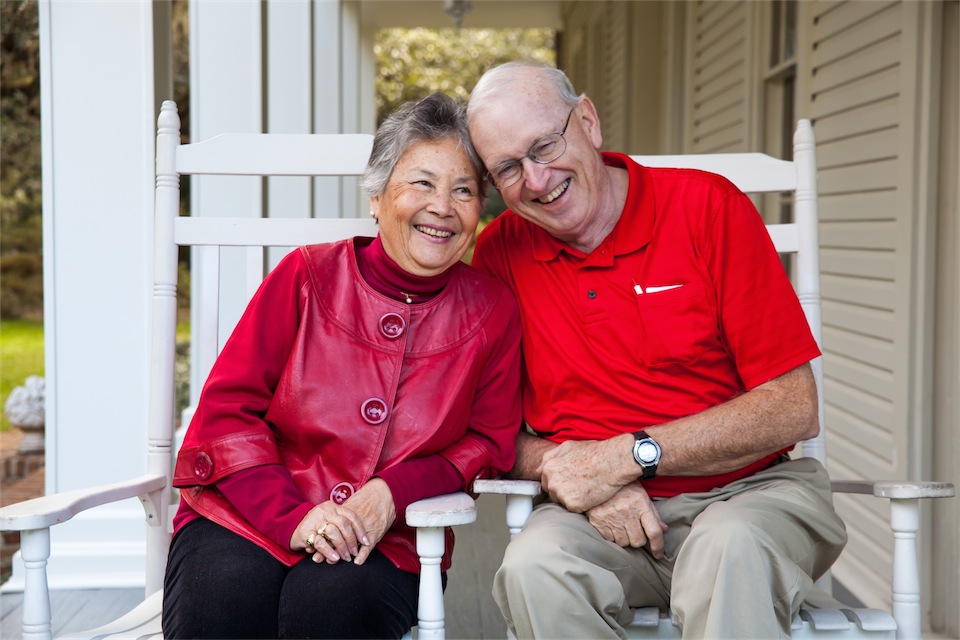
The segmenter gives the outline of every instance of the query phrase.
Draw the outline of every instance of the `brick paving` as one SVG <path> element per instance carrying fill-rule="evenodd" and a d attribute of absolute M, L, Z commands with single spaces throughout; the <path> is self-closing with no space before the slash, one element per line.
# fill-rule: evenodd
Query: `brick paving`
<path fill-rule="evenodd" d="M 0 500 L 0 507 L 43 495 L 45 483 L 44 458 L 42 454 L 22 455 L 18 453 L 18 447 L 23 434 L 19 429 L 13 428 L 0 433 Z M 0 536 L 0 583 L 5 582 L 11 572 L 11 557 L 19 548 L 20 532 L 3 532 Z"/>
<path fill-rule="evenodd" d="M 44 490 L 44 456 L 40 454 L 20 455 L 17 449 L 23 434 L 19 429 L 13 428 L 0 433 L 0 460 L 2 460 L 2 476 L 0 476 L 0 507 L 5 505 L 43 495 Z"/>

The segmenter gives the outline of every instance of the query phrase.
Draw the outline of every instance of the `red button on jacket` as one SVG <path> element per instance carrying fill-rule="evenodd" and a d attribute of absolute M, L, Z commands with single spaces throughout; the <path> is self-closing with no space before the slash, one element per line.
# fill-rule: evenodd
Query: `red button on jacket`
<path fill-rule="evenodd" d="M 388 410 L 385 402 L 378 398 L 370 398 L 363 403 L 361 407 L 361 415 L 365 421 L 373 425 L 382 423 L 387 417 Z"/>
<path fill-rule="evenodd" d="M 405 322 L 402 316 L 395 313 L 387 313 L 380 318 L 380 330 L 383 336 L 389 339 L 397 339 L 402 335 L 405 328 Z"/>

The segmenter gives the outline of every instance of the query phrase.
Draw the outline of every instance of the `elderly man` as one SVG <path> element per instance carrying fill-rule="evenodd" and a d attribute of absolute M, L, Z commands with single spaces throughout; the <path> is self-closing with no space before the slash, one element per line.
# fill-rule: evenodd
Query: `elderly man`
<path fill-rule="evenodd" d="M 700 171 L 644 168 L 622 154 L 601 152 L 601 125 L 591 99 L 576 93 L 561 70 L 519 61 L 487 71 L 473 90 L 467 111 L 471 138 L 509 209 L 488 225 L 478 240 L 473 264 L 505 282 L 516 294 L 523 322 L 525 433 L 521 433 L 513 476 L 539 480 L 550 498 L 537 506 L 522 532 L 508 546 L 493 592 L 509 627 L 518 638 L 617 638 L 632 618 L 629 607 L 656 606 L 673 610 L 686 637 L 789 637 L 791 620 L 816 579 L 827 570 L 847 542 L 844 526 L 832 507 L 828 476 L 816 460 L 789 458 L 793 445 L 818 433 L 816 389 L 809 362 L 820 354 L 783 267 L 750 200 L 723 178 Z"/>

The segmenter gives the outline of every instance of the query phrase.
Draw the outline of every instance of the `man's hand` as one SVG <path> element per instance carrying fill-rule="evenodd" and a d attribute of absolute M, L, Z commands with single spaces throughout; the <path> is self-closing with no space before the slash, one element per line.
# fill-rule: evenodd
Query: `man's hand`
<path fill-rule="evenodd" d="M 572 512 L 582 513 L 607 501 L 625 485 L 636 479 L 641 473 L 639 466 L 635 464 L 630 453 L 633 440 L 633 435 L 628 434 L 601 441 L 567 441 L 544 453 L 538 471 L 542 488 L 550 495 L 551 499 Z"/>
<path fill-rule="evenodd" d="M 662 521 L 654 504 L 640 483 L 635 482 L 622 487 L 611 499 L 585 512 L 589 521 L 604 538 L 621 546 L 639 548 L 647 544 L 653 556 L 659 560 L 664 554 L 664 532 L 668 529 L 668 525 Z"/>

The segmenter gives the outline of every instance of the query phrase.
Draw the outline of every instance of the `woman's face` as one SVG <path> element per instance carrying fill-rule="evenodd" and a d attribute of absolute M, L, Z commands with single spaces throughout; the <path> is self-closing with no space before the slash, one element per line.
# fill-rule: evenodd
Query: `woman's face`
<path fill-rule="evenodd" d="M 370 199 L 371 211 L 379 222 L 381 241 L 387 254 L 407 272 L 420 276 L 438 275 L 453 265 L 463 257 L 474 238 L 481 208 L 479 176 L 475 172 L 466 153 L 453 138 L 417 143 L 405 152 L 395 166 L 383 194 Z"/>

